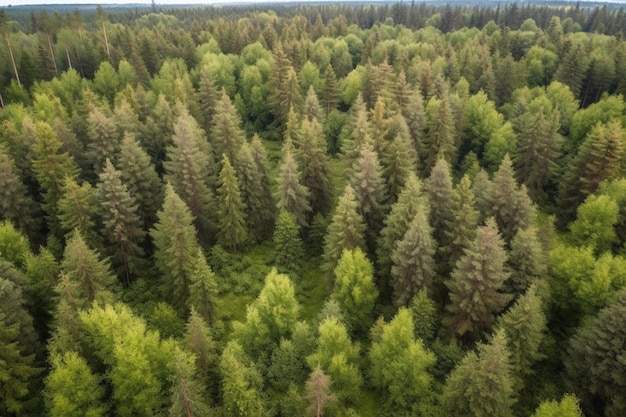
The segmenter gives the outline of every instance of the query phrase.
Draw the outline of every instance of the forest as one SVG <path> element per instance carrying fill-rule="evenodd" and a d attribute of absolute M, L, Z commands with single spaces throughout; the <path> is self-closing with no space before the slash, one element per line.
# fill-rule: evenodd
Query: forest
<path fill-rule="evenodd" d="M 460 6 L 415 4 L 159 8 L 0 8 L 0 416 L 283 417 L 297 416 L 622 417 L 626 415 L 626 46 L 626 9 L 614 7 L 523 5 Z"/>

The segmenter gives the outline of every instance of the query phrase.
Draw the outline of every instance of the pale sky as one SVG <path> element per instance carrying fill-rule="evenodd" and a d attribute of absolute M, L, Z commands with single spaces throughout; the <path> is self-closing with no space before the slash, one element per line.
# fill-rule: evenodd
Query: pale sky
<path fill-rule="evenodd" d="M 11 5 L 22 5 L 63 4 L 93 4 L 97 5 L 116 4 L 151 4 L 151 0 L 73 0 L 64 2 L 60 0 L 0 0 L 0 7 Z M 168 4 L 209 4 L 235 2 L 248 2 L 252 3 L 255 1 L 247 0 L 157 0 L 156 3 L 165 5 Z"/>

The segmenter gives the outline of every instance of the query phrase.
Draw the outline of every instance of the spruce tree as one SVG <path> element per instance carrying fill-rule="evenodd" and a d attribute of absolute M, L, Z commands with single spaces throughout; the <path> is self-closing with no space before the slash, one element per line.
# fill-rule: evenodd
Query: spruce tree
<path fill-rule="evenodd" d="M 454 116 L 447 97 L 445 95 L 443 99 L 432 98 L 426 107 L 426 130 L 421 147 L 421 156 L 425 172 L 430 172 L 440 159 L 442 159 L 452 166 L 456 161 L 455 130 Z"/>
<path fill-rule="evenodd" d="M 446 255 L 449 269 L 452 270 L 465 251 L 471 244 L 475 237 L 479 214 L 475 206 L 475 200 L 471 186 L 471 182 L 468 176 L 464 175 L 454 191 L 452 202 L 452 216 L 448 221 L 446 227 L 447 241 L 448 243 L 446 247 L 441 249 Z"/>
<path fill-rule="evenodd" d="M 309 204 L 313 215 L 317 213 L 327 214 L 330 209 L 332 201 L 331 185 L 329 176 L 328 159 L 326 151 L 326 141 L 324 137 L 321 124 L 315 119 L 311 121 L 304 119 L 301 124 L 298 133 L 299 140 L 295 156 L 302 173 L 301 184 L 309 189 Z"/>
<path fill-rule="evenodd" d="M 107 246 L 107 251 L 112 257 L 114 267 L 118 270 L 126 286 L 128 286 L 133 278 L 140 275 L 143 252 L 141 245 L 145 236 L 140 219 L 137 214 L 137 203 L 122 181 L 121 174 L 107 157 L 104 170 L 99 177 L 100 181 L 97 186 L 101 208 L 101 216 L 103 223 L 103 233 Z"/>
<path fill-rule="evenodd" d="M 464 417 L 480 416 L 491 417 L 509 417 L 513 415 L 512 407 L 515 402 L 512 378 L 512 371 L 506 337 L 503 331 L 498 331 L 489 344 L 479 344 L 477 353 L 473 351 L 468 353 L 447 378 L 441 399 L 442 409 L 445 415 Z"/>
<path fill-rule="evenodd" d="M 432 232 L 424 206 L 423 208 L 417 210 L 414 218 L 409 225 L 402 239 L 398 241 L 391 255 L 391 259 L 393 263 L 391 270 L 393 293 L 393 305 L 398 306 L 404 306 L 420 289 L 431 290 L 435 273 L 435 265 L 434 261 L 435 249 L 435 243 L 432 238 Z"/>
<path fill-rule="evenodd" d="M 354 189 L 349 185 L 347 185 L 335 208 L 324 242 L 324 252 L 323 257 L 325 270 L 330 273 L 335 269 L 344 249 L 365 248 L 365 243 L 364 234 L 366 227 L 363 219 L 358 210 L 358 203 L 356 199 Z"/>
<path fill-rule="evenodd" d="M 547 271 L 547 261 L 544 250 L 539 238 L 537 229 L 533 227 L 519 230 L 511 242 L 508 261 L 507 262 L 510 272 L 510 276 L 505 285 L 506 291 L 513 294 L 521 294 L 527 290 L 532 284 L 546 275 Z"/>
<path fill-rule="evenodd" d="M 321 99 L 324 110 L 326 115 L 329 115 L 332 110 L 334 110 L 339 102 L 340 94 L 339 88 L 337 80 L 336 75 L 331 64 L 329 63 L 325 70 L 324 75 L 324 81 L 321 94 Z"/>
<path fill-rule="evenodd" d="M 193 217 L 189 208 L 181 198 L 177 195 L 172 186 L 168 184 L 165 190 L 165 197 L 162 209 L 157 214 L 158 221 L 150 232 L 155 248 L 155 263 L 162 275 L 162 292 L 166 299 L 184 316 L 187 312 L 187 304 L 192 283 L 191 277 L 195 270 L 198 255 L 199 247 L 193 222 Z"/>
<path fill-rule="evenodd" d="M 260 209 L 253 215 L 258 217 L 258 221 L 256 221 L 253 229 L 261 239 L 268 237 L 274 229 L 274 220 L 276 209 L 275 203 L 272 196 L 271 188 L 271 184 L 269 172 L 269 165 L 266 151 L 258 135 L 254 135 L 251 142 L 251 152 L 258 169 L 258 177 L 259 185 L 255 192 L 258 197 Z M 253 206 L 247 207 L 251 210 Z"/>
<path fill-rule="evenodd" d="M 242 200 L 237 177 L 233 168 L 226 154 L 222 154 L 222 168 L 219 176 L 217 194 L 218 232 L 218 242 L 231 251 L 234 252 L 242 248 L 247 239 L 247 235 L 245 215 L 245 209 Z"/>
<path fill-rule="evenodd" d="M 450 301 L 446 308 L 448 315 L 444 321 L 451 333 L 466 340 L 477 339 L 483 330 L 488 330 L 497 315 L 506 305 L 510 297 L 500 291 L 508 276 L 505 266 L 507 255 L 504 249 L 504 243 L 498 232 L 497 226 L 493 218 L 489 218 L 484 226 L 478 228 L 476 238 L 457 263 L 449 279 L 445 283 L 449 290 L 449 297 Z"/>
<path fill-rule="evenodd" d="M 388 186 L 389 203 L 395 203 L 409 176 L 416 173 L 417 159 L 417 155 L 408 135 L 398 132 L 386 146 L 381 158 L 381 162 L 383 167 L 383 175 Z"/>
<path fill-rule="evenodd" d="M 214 194 L 211 187 L 212 181 L 211 155 L 208 144 L 202 132 L 193 118 L 187 111 L 183 110 L 176 120 L 174 126 L 173 145 L 167 148 L 167 160 L 164 164 L 166 173 L 165 179 L 170 182 L 175 191 L 188 206 L 195 219 L 194 223 L 204 243 L 213 242 L 214 222 Z"/>
<path fill-rule="evenodd" d="M 291 150 L 289 147 L 289 142 L 286 142 L 280 167 L 277 181 L 278 185 L 277 198 L 277 206 L 279 210 L 283 209 L 293 215 L 302 227 L 308 227 L 307 216 L 311 209 L 309 202 L 310 190 L 301 183 L 302 177 L 300 170 Z"/>
<path fill-rule="evenodd" d="M 138 208 L 137 212 L 146 229 L 150 229 L 156 220 L 156 214 L 163 200 L 163 185 L 152 164 L 149 157 L 133 136 L 126 134 L 122 140 L 121 147 L 121 151 L 118 165 L 121 172 L 123 182 L 125 183 L 131 195 L 135 196 L 138 204 Z"/>
<path fill-rule="evenodd" d="M 98 210 L 98 197 L 94 188 L 86 181 L 79 185 L 74 178 L 68 177 L 65 181 L 62 188 L 62 196 L 58 202 L 60 226 L 66 235 L 78 228 L 88 244 L 95 248 L 100 246 L 101 240 L 96 230 L 96 217 Z"/>
<path fill-rule="evenodd" d="M 94 173 L 97 174 L 103 170 L 107 158 L 116 161 L 120 153 L 121 137 L 116 125 L 108 109 L 104 110 L 94 105 L 91 105 L 88 117 L 88 134 L 89 142 L 87 147 L 89 158 L 93 165 Z"/>
<path fill-rule="evenodd" d="M 194 309 L 207 323 L 211 324 L 215 323 L 217 292 L 218 292 L 216 279 L 215 275 L 207 262 L 202 250 L 198 248 L 194 266 L 189 278 L 190 283 L 189 288 L 189 295 L 187 303 L 188 307 Z"/>
<path fill-rule="evenodd" d="M 211 384 L 210 389 L 217 389 L 217 378 L 209 378 L 215 375 L 216 371 L 215 367 L 217 363 L 217 352 L 211 335 L 211 331 L 204 319 L 192 307 L 186 325 L 185 333 L 183 341 L 183 345 L 195 358 L 195 366 L 198 373 L 206 383 Z"/>
<path fill-rule="evenodd" d="M 298 272 L 298 266 L 304 254 L 302 242 L 300 235 L 300 228 L 294 216 L 284 210 L 280 210 L 276 223 L 273 239 L 275 256 L 274 261 L 279 268 L 288 272 Z"/>
<path fill-rule="evenodd" d="M 221 356 L 219 367 L 222 374 L 222 395 L 224 410 L 230 415 L 234 417 L 261 417 L 265 415 L 265 406 L 263 402 L 261 393 L 263 382 L 262 378 L 252 361 L 247 357 L 240 344 L 233 340 L 228 343 Z"/>
<path fill-rule="evenodd" d="M 448 163 L 443 159 L 439 159 L 431 172 L 430 176 L 426 182 L 425 187 L 430 205 L 430 214 L 429 218 L 433 231 L 433 236 L 438 247 L 443 249 L 438 251 L 436 262 L 440 271 L 447 271 L 447 264 L 445 261 L 442 250 L 450 244 L 450 229 L 454 213 L 452 209 L 453 207 L 454 191 Z"/>
<path fill-rule="evenodd" d="M 244 142 L 240 149 L 234 166 L 240 190 L 242 203 L 245 208 L 246 227 L 249 232 L 251 237 L 260 242 L 264 237 L 262 231 L 264 226 L 263 224 L 268 216 L 266 204 L 267 198 L 263 194 L 263 180 L 259 168 L 254 159 L 252 147 L 248 142 Z"/>
<path fill-rule="evenodd" d="M 578 398 L 572 394 L 567 394 L 563 396 L 562 400 L 558 402 L 553 400 L 541 402 L 539 406 L 531 417 L 584 417 L 581 411 Z"/>
<path fill-rule="evenodd" d="M 203 66 L 200 71 L 199 77 L 198 93 L 198 97 L 203 118 L 203 126 L 206 132 L 209 132 L 213 123 L 213 118 L 215 115 L 215 110 L 218 98 L 218 92 L 215 83 L 213 74 L 211 73 L 211 69 L 207 66 Z"/>
<path fill-rule="evenodd" d="M 222 91 L 221 97 L 217 102 L 215 106 L 215 113 L 213 117 L 210 133 L 211 144 L 217 160 L 221 161 L 224 154 L 226 155 L 231 163 L 235 164 L 238 152 L 245 140 L 245 134 L 240 126 L 241 122 L 240 117 L 225 91 Z"/>
<path fill-rule="evenodd" d="M 358 205 L 358 210 L 365 222 L 367 227 L 365 231 L 368 253 L 375 254 L 376 240 L 383 226 L 383 222 L 387 208 L 386 204 L 387 200 L 386 187 L 382 173 L 382 169 L 379 162 L 378 154 L 368 146 L 365 146 L 360 149 L 359 157 L 353 165 L 350 183 L 354 191 Z"/>
<path fill-rule="evenodd" d="M 338 301 L 349 328 L 355 333 L 364 333 L 370 326 L 373 319 L 373 309 L 378 293 L 374 283 L 373 266 L 359 247 L 352 250 L 344 249 L 334 272 L 335 282 L 332 297 Z"/>
<path fill-rule="evenodd" d="M 6 219 L 10 221 L 19 229 L 28 234 L 32 237 L 37 228 L 39 215 L 35 203 L 27 193 L 27 190 L 18 172 L 14 161 L 10 154 L 0 147 L 0 218 Z"/>
<path fill-rule="evenodd" d="M 306 411 L 309 416 L 321 417 L 327 407 L 331 406 L 336 399 L 330 390 L 331 381 L 330 377 L 326 375 L 318 365 L 312 371 L 309 378 L 306 382 L 305 389 L 306 396 L 309 403 Z"/>
<path fill-rule="evenodd" d="M 196 375 L 195 365 L 193 356 L 180 349 L 175 349 L 172 361 L 172 372 L 170 378 L 172 383 L 171 390 L 171 405 L 169 411 L 169 417 L 190 416 L 204 416 L 210 414 L 210 410 L 208 405 L 205 400 L 205 388 Z"/>
<path fill-rule="evenodd" d="M 302 111 L 302 115 L 304 116 L 304 120 L 311 122 L 313 122 L 313 120 L 317 120 L 321 124 L 323 124 L 325 114 L 322 109 L 317 95 L 312 85 L 310 85 L 304 103 Z"/>

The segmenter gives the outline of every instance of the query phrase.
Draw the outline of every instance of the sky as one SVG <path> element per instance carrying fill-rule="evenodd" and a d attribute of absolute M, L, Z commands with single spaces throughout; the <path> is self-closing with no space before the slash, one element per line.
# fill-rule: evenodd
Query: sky
<path fill-rule="evenodd" d="M 110 4 L 151 4 L 151 0 L 73 0 L 69 1 L 55 0 L 0 0 L 0 7 L 11 5 L 30 5 L 53 4 L 103 4 L 101 5 Z M 242 0 L 157 0 L 156 4 L 204 4 L 233 2 L 235 1 L 242 2 Z"/>

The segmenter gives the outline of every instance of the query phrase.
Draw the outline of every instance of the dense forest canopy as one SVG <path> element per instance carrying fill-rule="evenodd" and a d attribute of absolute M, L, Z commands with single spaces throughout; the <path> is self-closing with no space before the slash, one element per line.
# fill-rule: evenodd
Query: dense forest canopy
<path fill-rule="evenodd" d="M 0 8 L 0 416 L 357 416 L 614 417 L 626 415 L 626 86 L 626 10 L 616 7 L 521 5 L 436 5 L 416 4 L 164 8 Z"/>

